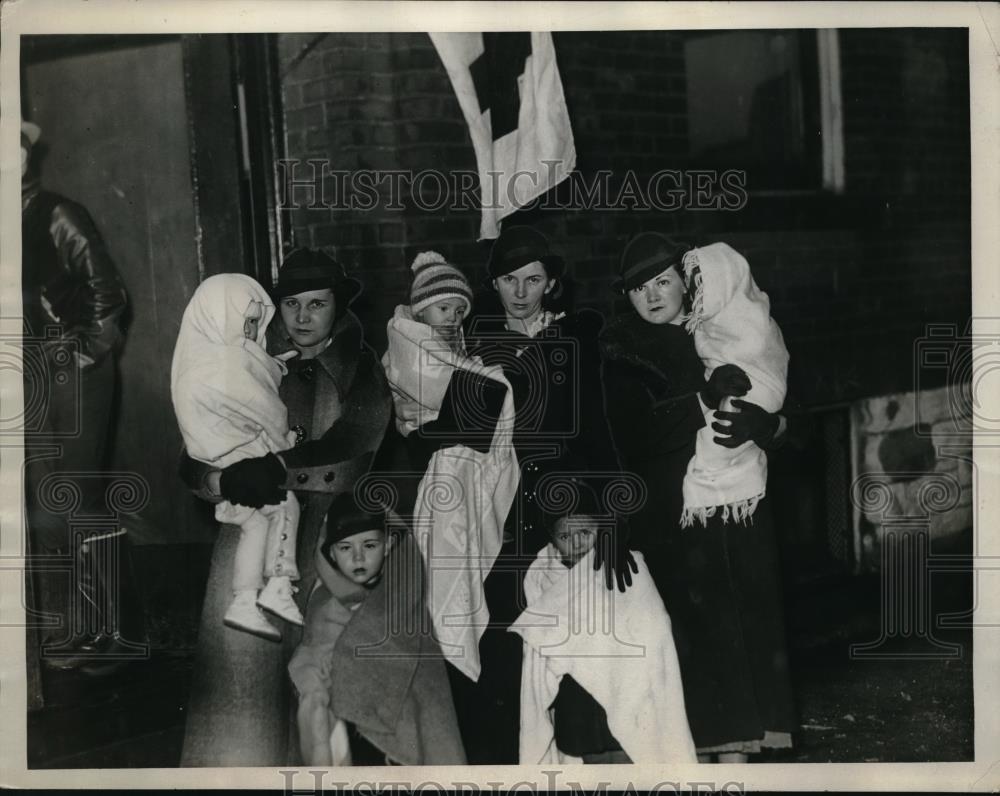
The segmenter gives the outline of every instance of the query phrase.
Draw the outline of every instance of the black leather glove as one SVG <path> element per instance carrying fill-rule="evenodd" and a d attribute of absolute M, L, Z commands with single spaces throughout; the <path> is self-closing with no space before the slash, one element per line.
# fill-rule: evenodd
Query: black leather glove
<path fill-rule="evenodd" d="M 285 468 L 276 455 L 271 452 L 265 456 L 243 460 L 235 463 L 221 471 L 219 490 L 224 498 L 232 503 L 260 509 L 264 505 L 281 503 L 285 496 L 285 491 L 281 486 L 285 477 Z"/>
<path fill-rule="evenodd" d="M 608 590 L 612 590 L 617 582 L 618 591 L 624 593 L 632 584 L 632 573 L 638 573 L 638 567 L 631 552 L 628 548 L 628 533 L 619 528 L 606 528 L 599 531 L 595 544 L 594 571 L 604 568 L 605 582 Z"/>
<path fill-rule="evenodd" d="M 732 364 L 725 364 L 714 369 L 701 395 L 704 402 L 710 409 L 718 409 L 721 401 L 724 397 L 739 397 L 745 395 L 752 387 L 750 379 L 742 369 Z"/>
<path fill-rule="evenodd" d="M 770 413 L 754 403 L 737 399 L 731 402 L 736 411 L 715 411 L 716 422 L 711 423 L 711 428 L 722 436 L 713 437 L 716 443 L 726 448 L 736 448 L 748 441 L 752 441 L 764 450 L 774 437 L 779 425 L 779 415 Z"/>

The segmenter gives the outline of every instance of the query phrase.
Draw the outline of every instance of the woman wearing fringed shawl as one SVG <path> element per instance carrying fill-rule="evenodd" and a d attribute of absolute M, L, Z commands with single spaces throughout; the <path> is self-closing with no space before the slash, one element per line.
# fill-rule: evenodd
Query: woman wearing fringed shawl
<path fill-rule="evenodd" d="M 778 560 L 766 490 L 766 450 L 777 443 L 788 358 L 778 329 L 770 317 L 768 298 L 754 283 L 745 259 L 724 243 L 692 250 L 656 233 L 642 233 L 626 246 L 617 285 L 636 310 L 610 322 L 601 336 L 604 385 L 609 424 L 623 467 L 643 478 L 649 491 L 645 507 L 632 518 L 632 547 L 642 551 L 673 622 L 689 721 L 700 759 L 738 762 L 766 747 L 789 746 L 796 723 L 784 640 Z"/>

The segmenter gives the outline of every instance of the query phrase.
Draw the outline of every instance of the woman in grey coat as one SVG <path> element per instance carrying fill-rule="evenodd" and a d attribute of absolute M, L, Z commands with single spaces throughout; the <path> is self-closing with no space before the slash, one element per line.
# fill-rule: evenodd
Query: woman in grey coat
<path fill-rule="evenodd" d="M 303 612 L 316 577 L 314 562 L 326 513 L 336 495 L 353 490 L 356 480 L 368 472 L 392 414 L 389 389 L 376 353 L 364 342 L 360 322 L 347 308 L 360 290 L 360 283 L 347 277 L 339 264 L 320 252 L 300 249 L 287 256 L 272 294 L 278 306 L 278 316 L 269 328 L 268 351 L 274 355 L 293 348 L 297 351 L 278 390 L 288 410 L 288 422 L 299 440 L 291 450 L 237 463 L 220 472 L 182 457 L 182 477 L 197 496 L 210 501 L 226 500 L 255 507 L 278 502 L 286 489 L 294 490 L 302 507 L 296 555 L 301 571 L 297 601 Z M 181 766 L 278 766 L 298 762 L 287 663 L 302 633 L 299 627 L 283 622 L 281 645 L 227 628 L 218 632 L 229 601 L 233 559 L 238 533 L 224 525 L 215 544 L 203 610 L 182 755 Z"/>

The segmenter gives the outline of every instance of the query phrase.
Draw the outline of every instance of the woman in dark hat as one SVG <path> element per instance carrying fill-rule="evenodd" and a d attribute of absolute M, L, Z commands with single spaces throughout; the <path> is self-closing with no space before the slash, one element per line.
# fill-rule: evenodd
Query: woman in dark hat
<path fill-rule="evenodd" d="M 750 524 L 724 523 L 721 511 L 702 525 L 682 529 L 683 481 L 695 449 L 696 434 L 705 424 L 702 406 L 717 407 L 722 397 L 745 395 L 750 384 L 746 374 L 734 365 L 717 366 L 706 383 L 705 367 L 683 322 L 690 303 L 680 267 L 689 247 L 653 231 L 631 239 L 624 252 L 615 288 L 627 296 L 634 310 L 611 320 L 600 337 L 608 421 L 623 468 L 644 480 L 649 498 L 631 521 L 631 545 L 642 553 L 670 615 L 680 664 L 689 724 L 700 756 L 717 755 L 721 762 L 738 762 L 767 746 L 790 746 L 790 734 L 796 725 L 783 631 L 778 563 L 768 498 L 761 499 Z M 778 443 L 780 418 L 748 402 L 735 401 L 742 411 L 716 413 L 719 444 L 734 448 L 751 439 L 765 451 Z"/>
<path fill-rule="evenodd" d="M 225 500 L 255 507 L 277 502 L 286 489 L 294 489 L 302 508 L 296 558 L 302 565 L 297 601 L 303 611 L 316 576 L 314 561 L 325 516 L 336 495 L 352 490 L 357 479 L 367 472 L 384 435 L 392 411 L 390 394 L 378 357 L 364 341 L 361 324 L 348 307 L 362 289 L 360 283 L 348 277 L 339 263 L 318 250 L 298 249 L 285 258 L 272 294 L 278 307 L 278 316 L 268 329 L 268 351 L 274 355 L 295 351 L 278 392 L 288 409 L 288 422 L 299 438 L 292 450 L 240 462 L 219 472 L 182 456 L 181 475 L 195 494 L 209 501 Z M 200 633 L 181 764 L 185 766 L 273 766 L 294 763 L 297 744 L 290 743 L 290 695 L 286 666 L 301 633 L 286 623 L 282 646 L 236 631 L 217 632 L 225 607 L 237 534 L 224 529 L 216 541 L 200 624 L 209 630 Z"/>
<path fill-rule="evenodd" d="M 560 312 L 553 303 L 562 291 L 563 259 L 552 250 L 545 236 L 530 226 L 506 227 L 494 243 L 488 265 L 489 288 L 500 305 L 495 316 L 483 315 L 481 299 L 477 315 L 470 320 L 467 337 L 470 353 L 481 357 L 486 365 L 501 365 L 514 393 L 515 413 L 514 444 L 521 470 L 520 486 L 505 526 L 503 547 L 484 586 L 491 621 L 480 642 L 481 675 L 475 684 L 449 666 L 463 738 L 470 763 L 497 764 L 517 763 L 518 755 L 520 673 L 522 651 L 520 639 L 505 630 L 523 609 L 522 577 L 540 549 L 548 543 L 547 533 L 534 508 L 534 488 L 547 461 L 570 458 L 590 472 L 618 471 L 617 461 L 605 419 L 597 342 L 603 319 L 596 311 Z M 606 538 L 598 546 L 597 566 L 605 568 L 608 587 L 626 589 L 630 581 L 629 558 Z"/>

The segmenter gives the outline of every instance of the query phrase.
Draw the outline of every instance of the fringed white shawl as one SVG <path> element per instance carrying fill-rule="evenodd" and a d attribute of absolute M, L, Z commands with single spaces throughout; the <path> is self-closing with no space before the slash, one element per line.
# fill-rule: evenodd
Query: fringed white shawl
<path fill-rule="evenodd" d="M 283 363 L 268 355 L 263 346 L 266 328 L 276 310 L 263 287 L 245 274 L 226 273 L 209 277 L 198 286 L 183 315 L 171 365 L 171 398 L 188 454 L 193 458 L 221 469 L 239 460 L 288 449 L 291 445 L 285 406 L 279 397 L 278 386 L 286 369 Z M 244 325 L 253 304 L 257 305 L 259 321 L 256 340 L 244 337 Z"/>
<path fill-rule="evenodd" d="M 508 629 L 524 638 L 521 693 L 520 764 L 531 765 L 577 761 L 557 749 L 549 709 L 557 694 L 560 679 L 568 673 L 605 709 L 610 730 L 633 763 L 696 762 L 696 754 L 686 715 L 681 676 L 669 618 L 640 552 L 632 552 L 638 567 L 631 587 L 624 593 L 606 589 L 603 573 L 593 570 L 593 549 L 572 568 L 567 569 L 550 543 L 539 554 L 526 573 L 524 589 L 528 608 Z"/>
<path fill-rule="evenodd" d="M 404 436 L 437 417 L 452 374 L 459 368 L 496 380 L 508 388 L 488 454 L 459 444 L 435 451 L 418 486 L 414 515 L 414 535 L 426 562 L 428 578 L 428 606 L 436 636 L 447 659 L 472 680 L 477 681 L 481 670 L 478 645 L 489 619 L 483 586 L 501 548 L 503 527 L 516 493 L 520 473 L 512 441 L 514 418 L 513 392 L 500 367 L 485 367 L 479 359 L 456 354 L 434 335 L 430 326 L 413 320 L 408 307 L 400 306 L 388 324 L 388 349 L 382 360 L 393 396 L 397 427 Z"/>
<path fill-rule="evenodd" d="M 747 260 L 725 243 L 715 243 L 689 252 L 684 257 L 685 280 L 693 294 L 692 312 L 686 322 L 686 329 L 693 334 L 696 350 L 706 367 L 706 378 L 715 368 L 725 364 L 734 364 L 744 369 L 753 386 L 744 399 L 772 413 L 781 409 L 785 398 L 788 356 L 780 329 L 770 315 L 768 296 L 754 283 Z M 723 519 L 742 522 L 751 517 L 766 491 L 767 463 L 766 453 L 750 440 L 736 449 L 720 446 L 712 440 L 718 434 L 711 427 L 714 412 L 706 410 L 706 424 L 697 435 L 695 453 L 690 462 L 683 484 L 684 509 L 680 524 L 690 527 L 696 518 L 703 524 L 720 509 Z M 727 411 L 731 409 L 730 399 L 725 398 L 719 408 Z"/>

